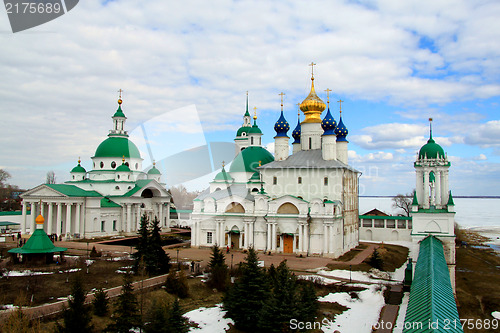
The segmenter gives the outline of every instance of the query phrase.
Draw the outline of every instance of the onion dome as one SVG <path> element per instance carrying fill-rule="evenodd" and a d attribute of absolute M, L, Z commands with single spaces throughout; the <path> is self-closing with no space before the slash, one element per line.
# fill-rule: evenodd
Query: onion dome
<path fill-rule="evenodd" d="M 252 127 L 250 128 L 248 133 L 251 134 L 262 134 L 262 132 L 258 126 L 257 127 L 256 121 L 257 117 L 255 115 L 254 118 L 254 123 Z"/>
<path fill-rule="evenodd" d="M 123 99 L 118 99 L 118 103 L 119 105 L 117 110 L 113 116 L 113 118 L 115 117 L 119 117 L 126 118 L 121 108 L 122 100 Z"/>
<path fill-rule="evenodd" d="M 39 225 L 44 224 L 45 220 L 43 216 L 41 214 L 37 216 L 35 220 L 35 223 Z"/>
<path fill-rule="evenodd" d="M 419 159 L 425 159 L 423 158 L 432 159 L 436 159 L 445 158 L 445 154 L 443 148 L 433 140 L 432 135 L 432 125 L 430 125 L 430 137 L 426 144 L 422 146 L 419 152 Z M 428 120 L 432 121 L 432 117 Z"/>
<path fill-rule="evenodd" d="M 324 135 L 335 135 L 334 129 L 335 130 L 336 129 L 336 125 L 337 125 L 335 120 L 331 114 L 330 111 L 329 107 L 326 115 L 321 124 L 322 127 L 324 131 Z"/>
<path fill-rule="evenodd" d="M 153 167 L 146 173 L 149 175 L 161 175 L 161 172 L 156 168 L 155 163 L 153 163 Z"/>
<path fill-rule="evenodd" d="M 300 120 L 299 120 L 296 127 L 295 128 L 292 133 L 292 138 L 293 136 L 294 140 L 293 144 L 298 143 L 300 143 L 301 133 L 301 127 Z"/>
<path fill-rule="evenodd" d="M 129 172 L 131 171 L 128 165 L 126 164 L 125 163 L 125 159 L 123 156 L 122 161 L 122 165 L 118 166 L 115 171 L 118 172 Z"/>
<path fill-rule="evenodd" d="M 346 137 L 348 135 L 348 131 L 342 120 L 342 118 L 340 115 L 340 119 L 338 124 L 334 131 L 334 132 L 337 136 L 337 142 L 347 142 Z"/>
<path fill-rule="evenodd" d="M 277 134 L 276 137 L 287 137 L 287 132 L 290 128 L 289 124 L 286 120 L 284 116 L 283 111 L 281 111 L 281 114 L 279 118 L 275 124 L 274 129 L 275 130 Z"/>
<path fill-rule="evenodd" d="M 120 137 L 114 136 L 108 138 L 101 143 L 96 150 L 94 157 L 120 157 L 124 156 L 128 158 L 141 158 L 140 152 L 135 144 L 126 137 Z"/>
<path fill-rule="evenodd" d="M 274 161 L 274 158 L 272 154 L 264 148 L 259 146 L 249 146 L 241 151 L 235 158 L 231 164 L 229 172 L 231 173 L 236 172 L 256 172 L 258 167 L 268 163 Z"/>
<path fill-rule="evenodd" d="M 214 181 L 217 181 L 228 182 L 233 180 L 230 176 L 225 170 L 224 164 L 221 171 L 221 172 L 218 173 L 214 179 Z"/>
<path fill-rule="evenodd" d="M 305 117 L 304 123 L 321 123 L 321 113 L 326 109 L 326 104 L 319 98 L 315 92 L 314 85 L 314 76 L 311 79 L 311 90 L 309 94 L 306 98 L 300 105 L 300 110 L 304 113 Z"/>
<path fill-rule="evenodd" d="M 86 172 L 85 168 L 82 167 L 80 163 L 81 163 L 81 162 L 80 158 L 78 161 L 78 165 L 74 167 L 71 171 L 71 173 L 86 173 Z"/>
<path fill-rule="evenodd" d="M 248 136 L 249 130 L 250 132 L 251 127 L 247 127 L 243 126 L 238 129 L 237 134 L 238 137 L 242 135 L 242 133 L 246 133 Z"/>

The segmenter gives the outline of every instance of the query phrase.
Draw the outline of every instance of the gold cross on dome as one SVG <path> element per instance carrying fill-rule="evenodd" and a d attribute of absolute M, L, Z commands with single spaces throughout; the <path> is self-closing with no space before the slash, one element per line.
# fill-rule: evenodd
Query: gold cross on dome
<path fill-rule="evenodd" d="M 311 66 L 311 72 L 312 78 L 314 76 L 313 69 L 314 71 L 314 66 L 317 65 L 313 62 L 312 62 L 308 65 Z"/>
<path fill-rule="evenodd" d="M 342 107 L 341 109 L 342 103 L 343 102 L 345 102 L 340 99 L 338 102 L 340 107 L 340 113 L 342 113 Z"/>
<path fill-rule="evenodd" d="M 257 107 L 255 107 L 253 108 L 254 112 L 254 119 L 257 119 L 257 117 L 256 113 Z"/>
<path fill-rule="evenodd" d="M 121 89 L 118 90 L 119 94 L 119 98 L 121 99 L 122 98 L 122 94 L 123 90 Z"/>
<path fill-rule="evenodd" d="M 302 103 L 297 103 L 298 109 L 298 116 L 300 119 L 300 104 Z"/>
<path fill-rule="evenodd" d="M 285 98 L 283 98 L 285 94 L 286 93 L 281 92 L 280 94 L 277 94 L 281 96 L 281 111 L 283 111 L 283 99 Z"/>
<path fill-rule="evenodd" d="M 222 167 L 225 167 L 225 161 L 222 161 Z"/>
<path fill-rule="evenodd" d="M 325 90 L 327 94 L 327 102 L 329 106 L 329 92 L 333 91 L 332 90 L 328 88 Z"/>

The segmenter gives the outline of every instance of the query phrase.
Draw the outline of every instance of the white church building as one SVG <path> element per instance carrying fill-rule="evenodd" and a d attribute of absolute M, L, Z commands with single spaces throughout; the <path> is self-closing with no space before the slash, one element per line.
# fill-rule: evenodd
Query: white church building
<path fill-rule="evenodd" d="M 281 104 L 281 114 L 275 125 L 275 157 L 262 146 L 262 132 L 258 126 L 256 114 L 252 125 L 248 107 L 248 101 L 243 123 L 236 136 L 237 155 L 227 171 L 224 166 L 207 188 L 194 201 L 191 225 L 191 247 L 208 247 L 216 244 L 223 247 L 242 248 L 253 247 L 259 251 L 337 257 L 358 245 L 358 179 L 361 174 L 348 164 L 348 142 L 346 138 L 348 132 L 340 116 L 338 125 L 328 109 L 322 118 L 326 105 L 316 94 L 312 75 L 311 91 L 299 106 L 305 117 L 301 123 L 300 118 L 293 132 L 293 154 L 289 154 L 290 127 L 283 114 L 283 100 Z"/>
<path fill-rule="evenodd" d="M 135 234 L 138 229 L 141 215 L 146 213 L 152 220 L 156 215 L 164 229 L 169 227 L 170 196 L 161 180 L 161 174 L 154 164 L 147 172 L 142 171 L 142 159 L 139 149 L 129 138 L 125 126 L 126 118 L 121 108 L 122 100 L 118 99 L 118 108 L 112 117 L 113 126 L 105 140 L 98 146 L 92 159 L 93 169 L 87 172 L 79 163 L 70 172 L 71 179 L 63 184 L 42 184 L 22 194 L 22 206 L 21 229 L 22 234 L 31 233 L 35 230 L 35 217 L 41 214 L 45 217 L 44 228 L 47 234 L 63 235 L 67 239 L 112 235 Z M 28 206 L 32 214 L 27 215 Z"/>

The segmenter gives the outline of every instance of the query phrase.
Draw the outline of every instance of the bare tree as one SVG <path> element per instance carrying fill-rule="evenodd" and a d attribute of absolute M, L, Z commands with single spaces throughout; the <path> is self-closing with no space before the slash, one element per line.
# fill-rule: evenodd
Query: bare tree
<path fill-rule="evenodd" d="M 401 209 L 404 211 L 404 215 L 402 214 L 398 214 L 401 215 L 406 216 L 410 216 L 412 202 L 413 192 L 405 194 L 398 194 L 394 197 L 392 199 L 393 203 L 392 207 L 394 208 Z"/>
<path fill-rule="evenodd" d="M 52 171 L 47 172 L 46 177 L 46 184 L 56 184 L 56 177 L 55 172 L 51 170 Z"/>
<path fill-rule="evenodd" d="M 0 188 L 3 188 L 6 184 L 7 179 L 11 178 L 11 175 L 6 171 L 2 169 L 0 169 Z"/>
<path fill-rule="evenodd" d="M 173 186 L 170 190 L 175 206 L 178 209 L 192 209 L 193 205 L 193 200 L 199 195 L 199 191 L 190 192 L 182 185 L 178 185 L 180 186 Z"/>

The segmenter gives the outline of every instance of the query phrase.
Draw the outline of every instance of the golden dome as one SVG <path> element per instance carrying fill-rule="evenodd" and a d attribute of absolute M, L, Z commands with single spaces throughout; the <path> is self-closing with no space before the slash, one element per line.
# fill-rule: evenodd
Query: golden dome
<path fill-rule="evenodd" d="M 42 215 L 40 213 L 40 216 L 39 214 L 35 220 L 35 223 L 38 224 L 44 224 L 44 220 L 45 221 Z"/>
<path fill-rule="evenodd" d="M 314 85 L 314 77 L 312 77 L 311 80 L 312 81 L 311 86 L 311 90 L 309 94 L 306 98 L 300 105 L 300 110 L 305 114 L 305 120 L 301 123 L 321 123 L 322 119 L 321 118 L 321 113 L 325 110 L 326 104 L 319 98 L 315 92 Z"/>

